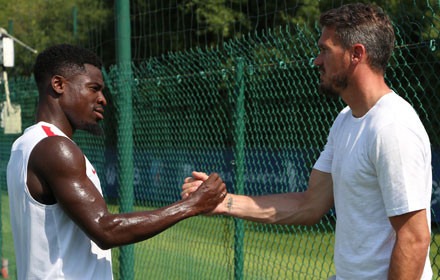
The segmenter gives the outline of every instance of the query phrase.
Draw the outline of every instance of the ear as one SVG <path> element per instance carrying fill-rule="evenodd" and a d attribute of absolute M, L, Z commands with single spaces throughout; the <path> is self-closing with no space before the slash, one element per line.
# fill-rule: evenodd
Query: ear
<path fill-rule="evenodd" d="M 64 77 L 59 75 L 56 75 L 51 78 L 51 85 L 55 93 L 60 94 L 60 95 L 63 94 L 66 83 L 66 81 Z"/>
<path fill-rule="evenodd" d="M 357 63 L 359 63 L 365 58 L 366 54 L 366 50 L 364 45 L 360 44 L 354 44 L 352 48 L 351 61 Z"/>

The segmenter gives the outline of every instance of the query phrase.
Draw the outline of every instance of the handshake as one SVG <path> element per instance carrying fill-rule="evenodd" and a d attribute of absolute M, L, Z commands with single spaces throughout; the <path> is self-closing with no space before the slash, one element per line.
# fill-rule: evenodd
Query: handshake
<path fill-rule="evenodd" d="M 228 195 L 225 184 L 222 180 L 217 173 L 213 173 L 208 176 L 206 173 L 193 171 L 192 177 L 188 177 L 184 179 L 184 183 L 182 186 L 181 198 L 184 200 L 194 200 L 196 204 L 200 207 L 200 214 L 207 214 L 211 215 L 215 214 L 219 214 L 223 212 L 222 209 L 228 205 L 223 205 L 226 196 Z"/>

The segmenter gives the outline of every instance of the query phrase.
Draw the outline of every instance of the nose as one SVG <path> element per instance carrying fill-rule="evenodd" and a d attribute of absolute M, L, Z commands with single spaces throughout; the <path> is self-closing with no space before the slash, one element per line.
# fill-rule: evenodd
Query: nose
<path fill-rule="evenodd" d="M 107 104 L 106 98 L 105 97 L 103 93 L 101 92 L 103 91 L 101 91 L 98 97 L 97 102 L 99 104 L 103 106 L 106 106 Z"/>
<path fill-rule="evenodd" d="M 316 58 L 315 58 L 313 62 L 315 66 L 320 67 L 318 66 L 322 65 L 322 61 L 321 56 L 319 53 Z"/>

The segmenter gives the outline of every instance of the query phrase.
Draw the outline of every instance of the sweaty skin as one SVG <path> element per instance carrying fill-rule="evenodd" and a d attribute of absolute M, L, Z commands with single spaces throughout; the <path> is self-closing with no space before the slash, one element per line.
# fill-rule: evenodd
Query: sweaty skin
<path fill-rule="evenodd" d="M 44 139 L 36 145 L 29 159 L 27 183 L 30 193 L 34 199 L 41 203 L 49 205 L 58 203 L 78 226 L 102 249 L 106 249 L 145 240 L 159 233 L 180 221 L 187 218 L 212 211 L 223 200 L 226 193 L 226 186 L 217 174 L 213 173 L 189 199 L 181 200 L 156 210 L 118 214 L 110 213 L 102 196 L 87 176 L 86 171 L 86 164 L 83 152 L 74 142 L 64 136 L 52 136 Z M 45 94 L 40 94 L 40 100 L 37 111 L 37 121 L 44 121 L 55 125 L 71 139 L 76 129 L 82 129 L 99 135 L 99 129 L 98 121 L 103 119 L 104 108 L 107 103 L 102 92 L 104 85 L 101 71 L 96 67 L 86 63 L 85 72 L 67 77 L 56 75 L 52 77 L 44 90 Z"/>

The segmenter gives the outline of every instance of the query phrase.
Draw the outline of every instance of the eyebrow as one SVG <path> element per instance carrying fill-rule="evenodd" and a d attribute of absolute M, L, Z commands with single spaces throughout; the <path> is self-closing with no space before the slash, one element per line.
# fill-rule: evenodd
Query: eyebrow
<path fill-rule="evenodd" d="M 102 91 L 105 87 L 106 86 L 102 83 L 94 81 L 91 81 L 85 84 L 88 86 L 96 86 L 100 88 Z"/>
<path fill-rule="evenodd" d="M 320 42 L 319 41 L 317 45 L 319 49 L 320 48 L 328 48 L 328 45 L 324 43 Z"/>

